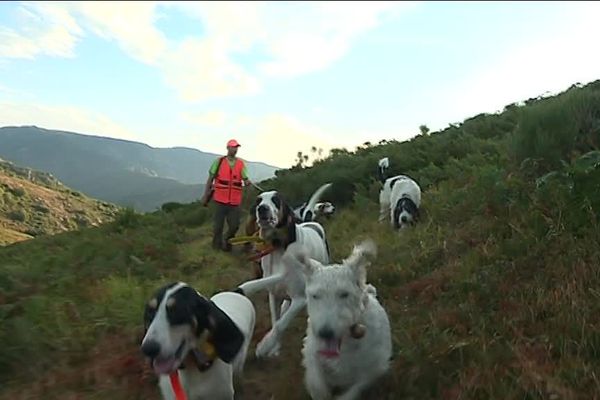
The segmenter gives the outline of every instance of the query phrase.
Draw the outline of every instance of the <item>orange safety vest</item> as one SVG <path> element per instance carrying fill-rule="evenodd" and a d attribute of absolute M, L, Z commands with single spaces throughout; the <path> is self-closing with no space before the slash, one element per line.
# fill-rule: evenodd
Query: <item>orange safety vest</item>
<path fill-rule="evenodd" d="M 237 158 L 233 168 L 231 168 L 228 159 L 223 159 L 216 175 L 214 185 L 214 201 L 221 203 L 236 206 L 241 204 L 242 200 L 242 172 L 244 165 L 243 161 Z"/>

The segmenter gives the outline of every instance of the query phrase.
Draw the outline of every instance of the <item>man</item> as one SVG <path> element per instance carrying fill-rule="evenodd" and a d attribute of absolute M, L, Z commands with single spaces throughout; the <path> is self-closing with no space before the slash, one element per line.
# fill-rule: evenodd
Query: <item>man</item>
<path fill-rule="evenodd" d="M 247 169 L 244 161 L 236 157 L 237 152 L 240 145 L 236 140 L 232 139 L 227 142 L 227 156 L 221 157 L 214 161 L 209 170 L 209 176 L 206 185 L 203 201 L 204 206 L 207 206 L 211 198 L 214 200 L 216 207 L 214 219 L 212 248 L 228 251 L 232 250 L 228 240 L 236 235 L 240 224 L 242 193 L 243 187 L 242 183 L 246 186 L 250 184 L 247 174 Z M 223 236 L 224 220 L 227 220 L 228 230 L 224 239 Z"/>

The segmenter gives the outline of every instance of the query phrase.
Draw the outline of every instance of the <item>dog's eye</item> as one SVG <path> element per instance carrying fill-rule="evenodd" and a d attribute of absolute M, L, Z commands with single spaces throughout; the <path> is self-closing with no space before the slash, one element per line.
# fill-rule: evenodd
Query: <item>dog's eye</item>
<path fill-rule="evenodd" d="M 274 205 L 278 208 L 280 207 L 281 202 L 280 198 L 276 195 L 272 197 L 272 201 Z"/>
<path fill-rule="evenodd" d="M 320 298 L 320 296 L 316 294 L 311 295 L 312 299 L 315 300 L 319 300 Z"/>
<path fill-rule="evenodd" d="M 342 293 L 341 291 L 338 295 L 340 299 L 344 299 L 348 298 L 349 294 L 348 292 L 344 291 Z"/>
<path fill-rule="evenodd" d="M 150 324 L 154 318 L 156 314 L 156 310 L 155 310 L 148 307 L 147 306 L 144 317 L 144 321 L 145 329 L 147 330 Z"/>

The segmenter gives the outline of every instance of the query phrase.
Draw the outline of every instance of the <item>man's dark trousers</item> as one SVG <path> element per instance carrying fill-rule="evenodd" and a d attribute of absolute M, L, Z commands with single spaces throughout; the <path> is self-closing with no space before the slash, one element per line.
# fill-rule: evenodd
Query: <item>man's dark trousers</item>
<path fill-rule="evenodd" d="M 240 211 L 240 206 L 236 206 L 220 203 L 215 201 L 215 212 L 213 230 L 213 248 L 219 249 L 230 250 L 231 246 L 228 242 L 228 240 L 234 237 L 239 229 L 241 212 Z M 228 227 L 227 233 L 223 239 L 224 223 L 226 219 Z"/>

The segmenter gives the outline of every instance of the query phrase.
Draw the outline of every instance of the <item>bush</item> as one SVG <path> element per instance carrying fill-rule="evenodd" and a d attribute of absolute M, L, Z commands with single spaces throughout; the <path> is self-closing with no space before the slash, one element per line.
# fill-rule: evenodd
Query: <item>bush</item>
<path fill-rule="evenodd" d="M 539 101 L 527 107 L 522 108 L 517 128 L 514 135 L 513 151 L 517 161 L 521 162 L 528 158 L 542 160 L 542 167 L 547 171 L 561 167 L 561 161 L 568 161 L 581 154 L 598 149 L 600 142 L 600 91 L 587 88 L 573 88 L 559 96 Z"/>
<path fill-rule="evenodd" d="M 23 197 L 26 193 L 25 189 L 24 188 L 19 186 L 20 187 L 9 187 L 9 190 L 14 196 L 19 197 Z"/>
<path fill-rule="evenodd" d="M 164 203 L 161 207 L 161 209 L 163 212 L 170 213 L 174 211 L 183 207 L 184 205 L 180 203 L 176 202 L 166 202 L 168 203 Z"/>
<path fill-rule="evenodd" d="M 21 222 L 25 222 L 27 218 L 27 215 L 24 210 L 13 210 L 8 213 L 8 218 L 14 221 Z"/>
<path fill-rule="evenodd" d="M 34 204 L 32 207 L 34 210 L 45 214 L 50 212 L 49 208 L 44 205 L 45 204 Z"/>
<path fill-rule="evenodd" d="M 117 229 L 122 228 L 134 228 L 140 225 L 141 220 L 141 216 L 135 212 L 133 208 L 128 207 L 118 212 L 116 216 L 113 224 Z"/>
<path fill-rule="evenodd" d="M 195 203 L 193 206 L 189 206 L 180 208 L 174 213 L 174 220 L 177 225 L 188 227 L 198 227 L 205 223 L 208 220 L 211 213 L 209 209 Z"/>

